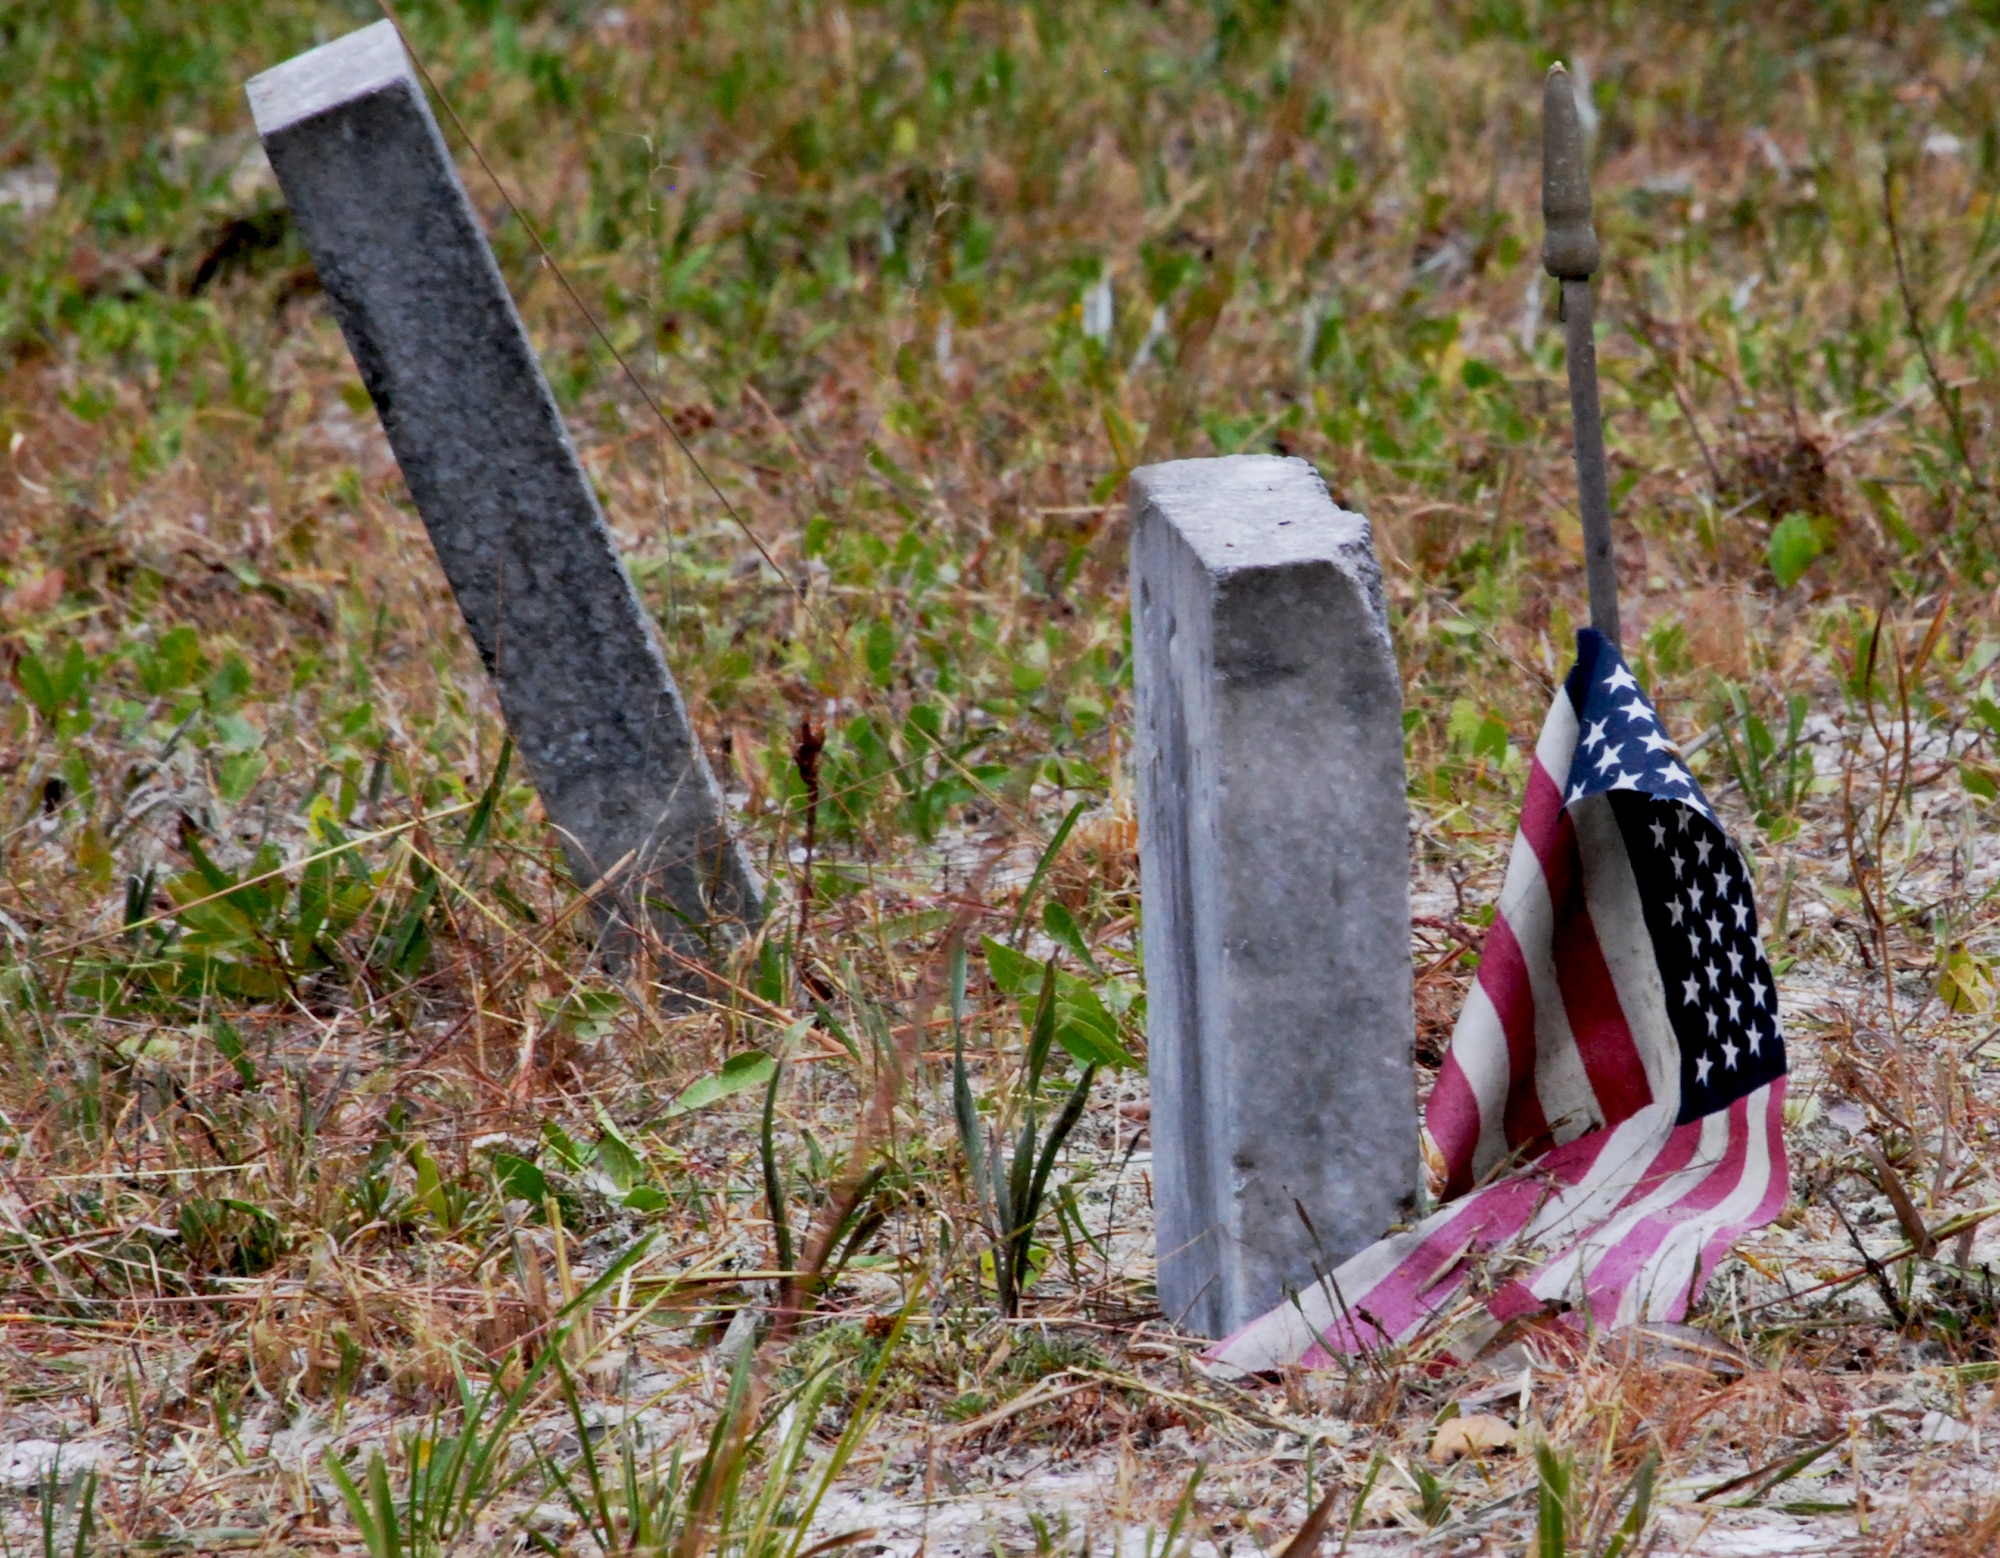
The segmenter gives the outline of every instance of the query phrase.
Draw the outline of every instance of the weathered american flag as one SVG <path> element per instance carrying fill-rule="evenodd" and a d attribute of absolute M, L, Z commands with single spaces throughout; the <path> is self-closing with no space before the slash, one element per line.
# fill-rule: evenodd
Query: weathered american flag
<path fill-rule="evenodd" d="M 1431 1216 L 1359 1253 L 1211 1351 L 1212 1363 L 1239 1371 L 1331 1362 L 1331 1355 L 1408 1341 L 1450 1318 L 1448 1351 L 1462 1353 L 1507 1320 L 1563 1307 L 1601 1327 L 1681 1317 L 1734 1239 L 1778 1214 L 1789 1186 L 1780 1126 L 1787 1063 L 1749 880 L 1738 855 L 1618 651 L 1594 630 L 1583 631 L 1575 665 L 1542 726 L 1501 900 L 1427 1113 L 1427 1128 L 1445 1166 L 1445 1204 Z M 1470 1292 L 1484 1299 L 1466 1321 Z"/>

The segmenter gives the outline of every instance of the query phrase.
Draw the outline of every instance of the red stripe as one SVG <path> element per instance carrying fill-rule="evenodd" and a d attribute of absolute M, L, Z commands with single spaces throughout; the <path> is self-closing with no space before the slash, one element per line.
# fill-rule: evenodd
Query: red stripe
<path fill-rule="evenodd" d="M 1619 1254 L 1630 1252 L 1630 1260 L 1621 1259 L 1610 1283 L 1594 1280 L 1609 1262 L 1602 1262 L 1586 1281 L 1592 1309 L 1607 1316 L 1616 1313 L 1626 1287 L 1679 1226 L 1700 1221 L 1737 1190 L 1748 1165 L 1747 1099 L 1739 1098 L 1730 1105 L 1723 1153 L 1715 1165 L 1679 1199 L 1644 1218 L 1621 1242 Z M 1692 1292 L 1673 1295 L 1666 1318 L 1678 1320 L 1686 1311 Z M 1697 1120 L 1675 1129 L 1674 1136 L 1699 1135 L 1703 1122 Z M 1709 1242 L 1730 1240 L 1740 1225 L 1725 1225 Z M 1705 1255 L 1697 1269 L 1698 1281 L 1713 1269 Z"/>
<path fill-rule="evenodd" d="M 1616 1125 L 1653 1101 L 1645 1070 L 1594 929 L 1583 890 L 1583 866 L 1573 817 L 1564 811 L 1553 847 L 1542 860 L 1554 909 L 1553 960 L 1569 1026 L 1598 1105 L 1603 1125 Z"/>
<path fill-rule="evenodd" d="M 1519 832 L 1545 865 L 1548 849 L 1565 814 L 1560 786 L 1537 759 L 1532 763 L 1522 807 Z"/>
<path fill-rule="evenodd" d="M 1551 1135 L 1535 1089 L 1535 1005 L 1521 948 L 1502 916 L 1497 916 L 1482 953 L 1478 979 L 1491 1000 L 1507 1045 L 1509 1083 L 1501 1108 L 1505 1138 L 1511 1148 L 1546 1142 Z M 1456 1041 L 1449 1051 L 1426 1114 L 1427 1125 L 1446 1162 L 1445 1199 L 1454 1199 L 1472 1189 L 1475 1153 L 1484 1127 L 1479 1102 L 1458 1062 Z M 1519 831 L 1538 859 L 1550 849 L 1565 818 L 1560 787 L 1538 758 L 1531 763 Z M 1509 877 L 1525 867 L 1517 858 L 1510 866 Z"/>
<path fill-rule="evenodd" d="M 1711 1272 L 1718 1267 L 1729 1246 L 1745 1231 L 1768 1223 L 1777 1217 L 1789 1195 L 1789 1164 L 1783 1141 L 1783 1104 L 1787 1078 L 1782 1074 L 1768 1085 L 1766 1105 L 1766 1146 L 1770 1161 L 1769 1177 L 1764 1194 L 1755 1210 L 1740 1222 L 1725 1226 L 1711 1235 L 1704 1248 L 1700 1268 L 1701 1272 Z"/>
<path fill-rule="evenodd" d="M 1616 1313 L 1626 1287 L 1662 1242 L 1675 1220 L 1672 1205 L 1641 1220 L 1586 1273 L 1586 1286 L 1593 1310 L 1607 1317 Z M 1673 1128 L 1655 1156 L 1637 1176 L 1629 1193 L 1620 1200 L 1618 1211 L 1622 1211 L 1656 1191 L 1691 1162 L 1699 1146 L 1701 1126 L 1699 1121 Z"/>
<path fill-rule="evenodd" d="M 1340 1314 L 1321 1336 L 1321 1351 L 1349 1352 L 1382 1346 L 1385 1339 L 1402 1337 L 1412 1325 L 1441 1308 L 1470 1268 L 1461 1261 L 1452 1280 L 1438 1270 L 1447 1258 L 1470 1242 L 1470 1254 L 1484 1253 L 1510 1242 L 1541 1208 L 1554 1188 L 1570 1188 L 1582 1179 L 1611 1138 L 1610 1132 L 1595 1132 L 1547 1155 L 1533 1167 L 1506 1178 L 1469 1196 L 1459 1214 L 1431 1233 L 1380 1280 L 1364 1291 L 1339 1294 L 1354 1322 Z M 1381 1324 L 1379 1331 L 1362 1316 L 1364 1310 Z"/>
<path fill-rule="evenodd" d="M 1493 1318 L 1503 1323 L 1529 1315 L 1539 1313 L 1548 1306 L 1524 1281 L 1512 1280 L 1496 1290 L 1485 1306 Z"/>
<path fill-rule="evenodd" d="M 1481 1130 L 1477 1101 L 1454 1048 L 1448 1051 L 1426 1110 L 1426 1126 L 1444 1159 L 1447 1171 L 1444 1200 L 1454 1199 L 1472 1189 L 1474 1156 Z"/>
<path fill-rule="evenodd" d="M 1522 950 L 1505 916 L 1497 913 L 1482 949 L 1477 981 L 1492 1003 L 1505 1035 L 1509 1058 L 1509 1083 L 1503 1114 L 1504 1138 L 1510 1148 L 1546 1146 L 1551 1136 L 1535 1086 L 1536 1033 L 1534 996 Z"/>

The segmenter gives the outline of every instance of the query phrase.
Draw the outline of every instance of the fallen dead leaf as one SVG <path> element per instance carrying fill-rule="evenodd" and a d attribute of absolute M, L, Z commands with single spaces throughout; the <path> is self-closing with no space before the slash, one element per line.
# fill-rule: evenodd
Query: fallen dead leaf
<path fill-rule="evenodd" d="M 1497 1415 L 1479 1413 L 1452 1418 L 1441 1425 L 1434 1436 L 1429 1455 L 1434 1462 L 1448 1463 L 1468 1455 L 1477 1457 L 1514 1449 L 1516 1442 L 1516 1429 Z"/>

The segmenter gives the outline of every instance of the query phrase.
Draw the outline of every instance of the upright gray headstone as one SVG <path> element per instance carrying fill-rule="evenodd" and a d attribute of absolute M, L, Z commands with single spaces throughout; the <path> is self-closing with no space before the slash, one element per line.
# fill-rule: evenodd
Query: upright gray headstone
<path fill-rule="evenodd" d="M 1367 520 L 1334 506 L 1314 468 L 1301 459 L 1239 456 L 1157 464 L 1132 473 L 1130 495 L 1140 840 L 1159 1294 L 1167 1317 L 1204 1335 L 1223 1336 L 1279 1304 L 1412 1211 L 1420 1171 L 1414 1089 L 1408 830 L 1400 691 Z"/>
<path fill-rule="evenodd" d="M 580 879 L 589 883 L 630 853 L 636 857 L 612 888 L 623 915 L 644 913 L 685 948 L 760 914 L 759 883 L 727 826 L 726 809 L 645 612 L 623 565 L 516 309 L 396 31 L 386 20 L 337 39 L 255 77 L 247 88 L 258 132 L 498 697 L 529 775 Z"/>

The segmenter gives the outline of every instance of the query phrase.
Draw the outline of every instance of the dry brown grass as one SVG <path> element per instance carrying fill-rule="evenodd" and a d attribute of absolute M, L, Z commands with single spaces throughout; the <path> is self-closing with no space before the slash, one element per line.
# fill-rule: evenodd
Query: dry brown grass
<path fill-rule="evenodd" d="M 1985 1434 L 1996 1318 L 1983 1225 L 1897 1255 L 1993 1201 L 1995 927 L 1987 805 L 2000 772 L 1990 448 L 1993 123 L 1977 8 L 1360 6 L 728 6 L 414 13 L 417 42 L 490 156 L 807 607 L 714 507 L 483 187 L 473 186 L 683 686 L 782 904 L 795 903 L 806 796 L 794 758 L 802 718 L 825 730 L 810 918 L 787 906 L 699 1009 L 673 1013 L 601 969 L 529 789 L 505 786 L 484 844 L 463 841 L 501 742 L 494 706 L 303 259 L 243 156 L 242 77 L 354 16 L 337 8 L 50 3 L 9 19 L 0 173 L 53 171 L 54 207 L 0 218 L 0 656 L 0 894 L 6 1435 L 92 1447 L 105 1541 L 327 1549 L 353 1538 L 320 1451 L 388 1445 L 456 1400 L 455 1369 L 519 1380 L 554 1340 L 594 1411 L 647 1408 L 655 1437 L 696 1445 L 725 1409 L 729 1317 L 774 1297 L 756 1088 L 677 1116 L 672 1101 L 745 1050 L 791 1047 L 772 1134 L 800 1243 L 830 1202 L 871 1097 L 874 1236 L 767 1371 L 780 1393 L 824 1361 L 838 1380 L 814 1454 L 826 1449 L 904 1304 L 916 1304 L 825 1532 L 873 1524 L 898 1541 L 1066 1550 L 1119 1524 L 1166 1530 L 1199 1463 L 1180 1537 L 1282 1543 L 1328 1486 L 1376 1485 L 1348 1551 L 1405 1551 L 1425 1528 L 1424 1457 L 1436 1414 L 1471 1399 L 1575 1454 L 1581 1526 L 1602 1528 L 1648 1450 L 1662 1456 L 1658 1552 L 1823 1535 L 1865 1551 L 1985 1551 L 1994 1520 L 1979 1442 L 1925 1440 L 1927 1415 Z M 1377 527 L 1410 709 L 1424 1055 L 1442 1047 L 1503 860 L 1522 751 L 1564 666 L 1582 582 L 1552 322 L 1521 344 L 1535 246 L 1536 86 L 1545 51 L 1584 59 L 1597 86 L 1608 428 L 1634 656 L 1753 860 L 1794 1048 L 1796 1205 L 1716 1278 L 1698 1321 L 1750 1363 L 1721 1370 L 1533 1335 L 1471 1377 L 1398 1365 L 1235 1390 L 1203 1380 L 1152 1305 L 1142 1079 L 1108 1078 L 1066 1158 L 1090 1241 L 1057 1225 L 1021 1322 L 995 1318 L 952 1121 L 939 963 L 952 925 L 1006 939 L 1037 857 L 1074 801 L 1087 803 L 1038 900 L 1065 907 L 1101 971 L 1066 953 L 1138 1046 L 1134 835 L 1125 745 L 1120 475 L 1141 451 L 1302 453 Z M 274 847 L 290 915 L 329 825 L 357 839 L 356 916 L 316 958 L 217 933 L 215 967 L 187 957 L 194 850 L 239 875 Z M 1501 1455 L 1451 1472 L 1433 1546 L 1516 1551 L 1536 1523 L 1532 1458 Z M 967 1033 L 982 1097 L 1018 1086 L 1021 1013 L 973 960 Z M 603 1158 L 569 1165 L 545 1125 L 586 1146 L 615 1129 L 660 1203 L 629 1209 Z M 1739 1511 L 1699 1491 L 1839 1437 L 1842 1447 Z M 655 1241 L 580 1329 L 560 1307 L 642 1231 Z M 89 694 L 42 713 L 30 685 L 76 646 Z M 1790 584 L 1772 533 L 1796 513 L 1822 550 Z M 1118 306 L 1108 342 L 1083 335 L 1080 298 L 1107 274 Z M 569 1430 L 547 1372 L 523 1432 L 548 1446 Z M 547 1495 L 523 1488 L 479 1541 L 509 1541 Z M 500 1155 L 538 1161 L 555 1206 L 522 1197 Z M 182 627 L 200 659 L 178 683 L 162 643 Z M 1898 286 L 1882 191 L 1887 168 L 1908 286 Z M 1776 750 L 1743 757 L 1753 715 Z M 589 1543 L 546 1511 L 551 1545 Z"/>

